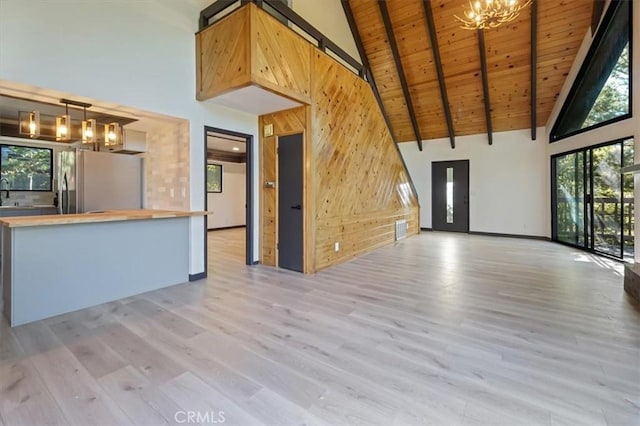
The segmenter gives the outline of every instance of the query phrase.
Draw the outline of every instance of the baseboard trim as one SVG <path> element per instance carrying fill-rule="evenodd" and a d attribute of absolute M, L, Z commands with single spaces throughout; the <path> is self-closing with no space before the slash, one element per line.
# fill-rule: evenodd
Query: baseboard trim
<path fill-rule="evenodd" d="M 242 228 L 246 228 L 246 225 L 238 225 L 236 226 L 223 227 L 215 228 L 208 228 L 207 232 L 218 231 L 234 229 Z"/>
<path fill-rule="evenodd" d="M 474 231 L 469 231 L 468 234 L 473 235 L 500 237 L 510 238 L 527 239 L 546 241 L 552 241 L 550 237 L 516 234 L 494 233 L 490 232 Z M 428 228 L 422 227 L 420 231 L 429 232 L 436 232 L 432 228 Z M 447 232 L 446 230 L 441 232 Z"/>
<path fill-rule="evenodd" d="M 469 231 L 469 234 L 475 235 L 510 238 L 527 239 L 546 241 L 552 241 L 549 237 L 529 235 L 515 234 L 494 233 L 490 232 L 473 231 Z"/>
<path fill-rule="evenodd" d="M 189 274 L 189 282 L 197 281 L 203 279 L 207 278 L 207 271 L 196 274 Z"/>

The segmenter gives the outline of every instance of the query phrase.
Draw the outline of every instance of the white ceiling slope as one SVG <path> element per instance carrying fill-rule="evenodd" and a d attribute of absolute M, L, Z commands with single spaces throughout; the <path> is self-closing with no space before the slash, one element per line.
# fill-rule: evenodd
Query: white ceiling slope
<path fill-rule="evenodd" d="M 231 91 L 216 97 L 210 100 L 211 102 L 244 112 L 261 115 L 294 108 L 302 105 L 302 104 L 271 92 L 256 86 L 248 86 L 243 88 Z"/>

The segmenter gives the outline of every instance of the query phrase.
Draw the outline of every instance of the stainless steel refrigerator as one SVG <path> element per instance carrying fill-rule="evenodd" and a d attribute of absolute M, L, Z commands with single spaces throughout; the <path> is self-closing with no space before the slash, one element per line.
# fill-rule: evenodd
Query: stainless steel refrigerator
<path fill-rule="evenodd" d="M 62 214 L 83 213 L 107 210 L 126 209 L 138 209 L 142 207 L 142 158 L 130 155 L 72 149 L 60 152 L 58 158 L 58 172 L 59 212 Z"/>

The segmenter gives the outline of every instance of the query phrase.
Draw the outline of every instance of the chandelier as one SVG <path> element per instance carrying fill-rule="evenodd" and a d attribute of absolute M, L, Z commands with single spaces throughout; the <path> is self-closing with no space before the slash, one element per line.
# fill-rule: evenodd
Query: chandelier
<path fill-rule="evenodd" d="M 470 0 L 469 5 L 469 10 L 464 11 L 465 18 L 461 18 L 456 15 L 453 16 L 464 25 L 460 28 L 471 30 L 481 30 L 489 28 L 495 28 L 504 23 L 510 22 L 517 18 L 521 10 L 530 4 L 532 0 L 521 0 L 523 4 L 518 0 L 477 0 L 473 2 Z"/>

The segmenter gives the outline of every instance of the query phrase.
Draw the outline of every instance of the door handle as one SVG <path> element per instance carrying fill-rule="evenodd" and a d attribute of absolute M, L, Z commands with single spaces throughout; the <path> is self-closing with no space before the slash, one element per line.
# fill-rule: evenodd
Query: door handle
<path fill-rule="evenodd" d="M 293 205 L 295 206 L 291 206 L 291 209 L 301 210 L 301 207 L 303 206 L 299 205 Z"/>

